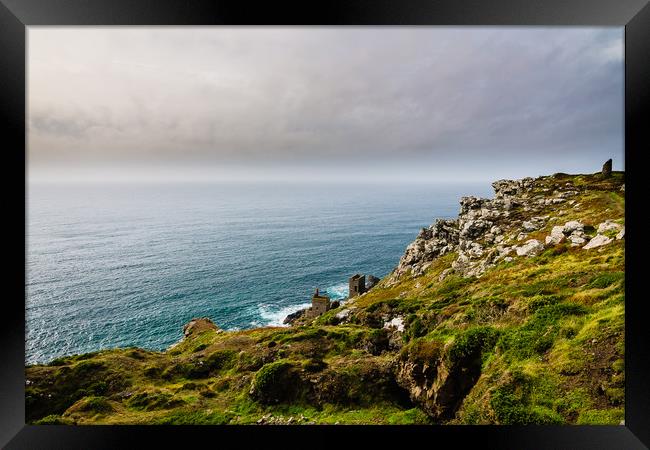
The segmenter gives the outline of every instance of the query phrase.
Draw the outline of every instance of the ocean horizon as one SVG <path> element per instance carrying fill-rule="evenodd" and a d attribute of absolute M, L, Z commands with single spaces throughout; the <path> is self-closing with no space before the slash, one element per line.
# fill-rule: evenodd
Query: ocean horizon
<path fill-rule="evenodd" d="M 351 183 L 250 183 L 179 183 L 63 184 L 29 183 L 27 202 L 26 364 L 45 363 L 61 356 L 118 347 L 139 347 L 161 351 L 182 338 L 182 326 L 194 317 L 208 317 L 221 329 L 232 330 L 281 325 L 286 315 L 308 306 L 314 289 L 319 288 L 334 300 L 347 298 L 347 279 L 356 272 L 383 277 L 390 273 L 411 241 L 437 218 L 457 217 L 461 195 L 492 196 L 490 183 L 390 184 Z"/>

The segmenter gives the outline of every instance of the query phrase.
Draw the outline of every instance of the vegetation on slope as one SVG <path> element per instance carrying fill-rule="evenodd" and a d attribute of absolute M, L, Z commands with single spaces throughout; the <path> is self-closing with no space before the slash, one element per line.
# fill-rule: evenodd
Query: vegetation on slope
<path fill-rule="evenodd" d="M 224 332 L 205 319 L 195 320 L 180 343 L 161 353 L 135 348 L 109 350 L 60 358 L 48 364 L 26 367 L 26 393 L 27 421 L 38 424 L 185 424 L 326 423 L 412 424 L 527 424 L 531 423 L 618 424 L 624 417 L 624 239 L 615 239 L 606 245 L 588 250 L 565 242 L 549 246 L 539 255 L 502 260 L 479 277 L 463 277 L 453 273 L 441 279 L 456 257 L 453 252 L 435 259 L 420 276 L 403 275 L 396 283 L 388 283 L 388 277 L 367 293 L 313 320 L 288 328 L 265 328 Z M 592 237 L 598 225 L 608 219 L 624 225 L 623 173 L 616 173 L 608 180 L 596 175 L 558 175 L 541 179 L 538 189 L 568 183 L 578 191 L 572 204 L 550 205 L 546 210 L 553 220 L 527 237 L 544 240 L 554 225 L 578 219 Z M 403 320 L 404 331 L 383 327 L 393 317 Z M 528 213 L 521 206 L 512 215 L 524 220 Z"/>

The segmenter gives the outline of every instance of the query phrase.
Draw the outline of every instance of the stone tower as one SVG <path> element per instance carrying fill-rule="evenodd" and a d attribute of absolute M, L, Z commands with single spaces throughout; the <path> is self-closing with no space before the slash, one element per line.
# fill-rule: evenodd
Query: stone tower
<path fill-rule="evenodd" d="M 612 168 L 612 159 L 608 159 L 604 164 L 602 168 L 602 173 L 603 177 L 607 178 L 611 176 Z"/>
<path fill-rule="evenodd" d="M 312 298 L 311 316 L 315 317 L 320 315 L 324 313 L 330 309 L 330 299 L 328 296 L 320 295 L 319 293 L 319 289 L 316 289 L 315 293 Z"/>
<path fill-rule="evenodd" d="M 349 293 L 348 298 L 352 298 L 356 296 L 360 295 L 365 292 L 365 275 L 356 274 L 349 279 Z"/>

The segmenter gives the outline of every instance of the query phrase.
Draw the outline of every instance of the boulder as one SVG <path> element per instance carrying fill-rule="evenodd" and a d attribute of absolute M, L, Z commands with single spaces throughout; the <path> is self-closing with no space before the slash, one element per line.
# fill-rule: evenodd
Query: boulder
<path fill-rule="evenodd" d="M 483 256 L 483 247 L 479 244 L 475 242 L 472 242 L 467 251 L 467 253 L 470 257 L 471 258 L 477 259 Z"/>
<path fill-rule="evenodd" d="M 516 247 L 516 252 L 518 256 L 526 256 L 530 257 L 535 256 L 541 253 L 544 249 L 544 245 L 536 239 L 530 239 L 524 245 Z"/>
<path fill-rule="evenodd" d="M 384 322 L 383 327 L 383 328 L 388 329 L 393 329 L 399 332 L 403 332 L 404 330 L 404 320 L 402 317 L 398 316 L 393 318 L 389 321 Z"/>
<path fill-rule="evenodd" d="M 584 224 L 578 221 L 568 221 L 570 222 L 566 222 L 563 228 L 563 232 L 565 235 L 569 235 L 576 231 L 583 231 L 584 229 Z"/>
<path fill-rule="evenodd" d="M 473 210 L 478 210 L 480 215 L 480 210 L 484 207 L 485 203 L 490 201 L 486 199 L 473 196 L 467 196 L 465 197 L 461 197 L 460 202 L 461 207 L 460 214 L 461 216 L 466 214 Z"/>
<path fill-rule="evenodd" d="M 598 234 L 587 243 L 583 248 L 584 249 L 589 249 L 599 247 L 608 244 L 613 241 L 612 240 L 612 239 L 600 234 Z"/>
<path fill-rule="evenodd" d="M 624 238 L 625 234 L 625 227 L 623 227 L 616 236 L 616 240 L 619 240 Z"/>
<path fill-rule="evenodd" d="M 492 186 L 495 192 L 495 198 L 502 199 L 519 195 L 530 190 L 534 187 L 534 179 L 529 177 L 518 180 L 499 180 L 492 183 Z"/>
<path fill-rule="evenodd" d="M 606 221 L 600 224 L 599 225 L 597 229 L 598 234 L 600 234 L 604 233 L 608 231 L 617 231 L 621 229 L 622 225 L 619 224 L 610 220 L 606 220 Z"/>
<path fill-rule="evenodd" d="M 453 269 L 451 268 L 446 268 L 448 269 L 444 269 L 439 276 L 438 280 L 441 282 L 442 281 L 451 273 L 453 272 Z"/>
<path fill-rule="evenodd" d="M 284 320 L 283 319 L 283 324 L 287 324 L 289 325 L 293 324 L 296 320 L 304 316 L 309 308 L 304 308 L 306 309 L 301 309 L 297 311 L 286 316 Z"/>
<path fill-rule="evenodd" d="M 367 291 L 368 290 L 375 286 L 380 280 L 379 278 L 372 275 L 367 275 L 365 283 L 365 287 Z"/>
<path fill-rule="evenodd" d="M 552 229 L 551 234 L 545 238 L 546 245 L 556 245 L 560 243 L 565 239 L 564 230 L 564 226 L 554 226 Z"/>
<path fill-rule="evenodd" d="M 525 221 L 522 223 L 522 227 L 525 231 L 529 232 L 537 230 L 538 228 L 535 224 L 529 221 Z"/>
<path fill-rule="evenodd" d="M 521 224 L 524 230 L 530 232 L 538 230 L 542 228 L 545 224 L 545 222 L 548 216 L 543 217 L 537 216 L 536 217 L 532 217 L 529 221 L 525 221 Z"/>
<path fill-rule="evenodd" d="M 470 220 L 465 221 L 460 232 L 460 237 L 470 239 L 477 238 L 484 234 L 489 230 L 492 225 L 492 222 L 482 219 Z"/>
<path fill-rule="evenodd" d="M 571 242 L 571 246 L 579 246 L 584 244 L 584 243 L 588 241 L 582 236 L 578 234 L 574 233 L 567 238 Z"/>

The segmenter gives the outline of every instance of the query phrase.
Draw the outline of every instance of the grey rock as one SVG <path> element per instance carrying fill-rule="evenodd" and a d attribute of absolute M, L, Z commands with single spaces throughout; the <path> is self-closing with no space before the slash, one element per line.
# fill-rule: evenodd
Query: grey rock
<path fill-rule="evenodd" d="M 623 227 L 616 236 L 616 240 L 619 240 L 624 238 L 625 236 L 625 227 Z"/>
<path fill-rule="evenodd" d="M 568 221 L 570 222 L 566 222 L 563 229 L 563 233 L 566 235 L 570 235 L 571 234 L 575 231 L 583 231 L 584 229 L 584 224 L 578 221 Z"/>
<path fill-rule="evenodd" d="M 609 244 L 612 240 L 612 239 L 600 234 L 598 234 L 587 243 L 583 248 L 584 249 L 589 249 L 598 247 Z"/>
<path fill-rule="evenodd" d="M 542 252 L 544 249 L 544 245 L 536 239 L 530 239 L 524 245 L 516 247 L 516 252 L 518 256 L 526 256 L 530 257 L 535 256 Z"/>
<path fill-rule="evenodd" d="M 622 225 L 619 224 L 610 220 L 606 220 L 606 221 L 598 225 L 597 231 L 600 235 L 601 234 L 607 231 L 617 231 L 621 229 Z"/>
<path fill-rule="evenodd" d="M 560 243 L 565 240 L 564 230 L 564 226 L 554 226 L 552 229 L 551 234 L 545 238 L 546 245 L 556 245 Z"/>
<path fill-rule="evenodd" d="M 471 220 L 471 219 L 466 221 L 462 224 L 462 228 L 459 235 L 462 238 L 474 239 L 479 237 L 486 233 L 488 229 L 492 226 L 492 222 L 482 219 Z"/>
<path fill-rule="evenodd" d="M 538 228 L 535 224 L 529 221 L 525 221 L 522 223 L 522 227 L 525 231 L 530 232 L 537 230 Z"/>
<path fill-rule="evenodd" d="M 291 325 L 292 324 L 297 320 L 305 315 L 308 309 L 309 308 L 304 308 L 306 309 L 301 309 L 297 311 L 286 316 L 284 320 L 283 319 L 283 324 L 287 325 Z"/>
<path fill-rule="evenodd" d="M 449 274 L 453 272 L 453 270 L 452 268 L 448 268 L 444 270 L 443 270 L 440 275 L 438 279 L 440 282 L 444 280 Z"/>

